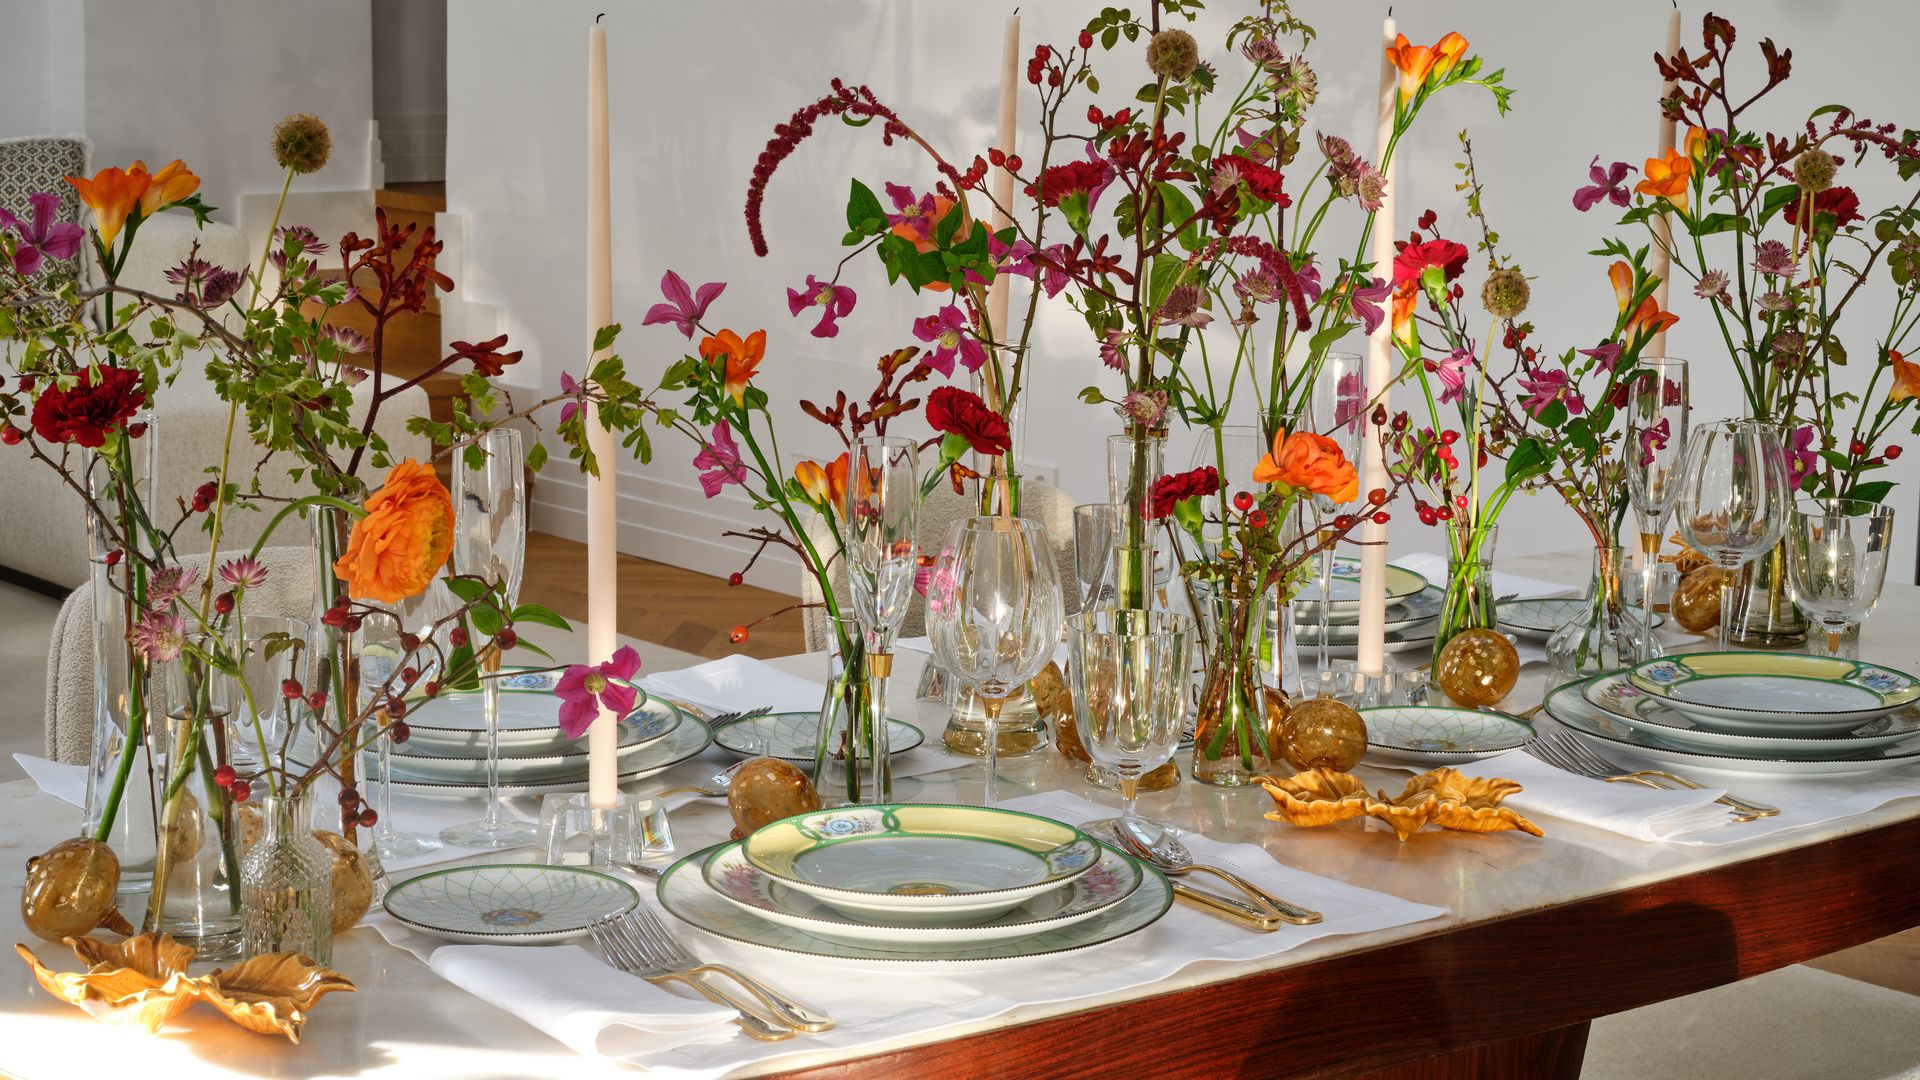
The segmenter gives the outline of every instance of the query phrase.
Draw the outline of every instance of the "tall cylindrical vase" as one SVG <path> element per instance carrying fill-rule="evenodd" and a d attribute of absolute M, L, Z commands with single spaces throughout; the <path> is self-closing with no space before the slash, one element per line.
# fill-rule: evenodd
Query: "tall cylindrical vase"
<path fill-rule="evenodd" d="M 310 623 L 310 655 L 304 687 L 310 695 L 316 691 L 326 695 L 318 710 L 308 710 L 305 739 L 310 739 L 313 753 L 321 753 L 334 746 L 340 783 L 345 788 L 356 788 L 360 781 L 357 723 L 359 712 L 358 664 L 347 629 L 327 620 L 327 613 L 345 594 L 345 584 L 336 577 L 333 567 L 346 550 L 352 521 L 345 511 L 326 506 L 311 507 L 313 570 L 313 614 Z M 357 815 L 343 812 L 340 828 L 347 840 L 357 840 Z"/>
<path fill-rule="evenodd" d="M 1498 526 L 1489 524 L 1477 530 L 1462 528 L 1451 532 L 1447 580 L 1440 613 L 1436 622 L 1433 655 L 1437 657 L 1454 636 L 1466 629 L 1494 629 L 1497 625 L 1496 599 L 1491 576 Z"/>
<path fill-rule="evenodd" d="M 878 771 L 879 783 L 874 783 L 876 751 L 884 746 L 874 725 L 886 722 L 878 713 L 863 627 L 857 618 L 828 616 L 829 648 L 826 687 L 820 711 L 814 775 L 815 788 L 828 804 L 886 803 L 891 797 L 891 777 L 884 766 Z"/>
<path fill-rule="evenodd" d="M 1562 675 L 1583 676 L 1615 671 L 1644 659 L 1664 654 L 1639 615 L 1622 600 L 1620 578 L 1627 565 L 1624 548 L 1616 543 L 1596 546 L 1591 577 L 1581 614 L 1554 632 L 1547 642 L 1548 659 L 1554 671 Z"/>
<path fill-rule="evenodd" d="M 1789 593 L 1784 541 L 1742 568 L 1735 591 L 1733 617 L 1727 631 L 1730 643 L 1745 648 L 1795 649 L 1806 645 L 1808 624 Z"/>
<path fill-rule="evenodd" d="M 303 953 L 318 965 L 331 963 L 333 905 L 332 900 L 333 856 L 314 834 L 310 791 L 263 796 L 258 807 L 259 831 L 246 847 L 241 870 L 241 910 L 245 956 L 252 957 L 283 951 Z"/>
<path fill-rule="evenodd" d="M 195 949 L 197 962 L 228 962 L 241 956 L 238 842 L 231 797 L 216 779 L 228 710 L 228 677 L 199 658 L 213 647 L 191 643 L 178 657 L 160 666 L 158 694 L 160 705 L 154 712 L 156 827 L 154 868 L 143 931 L 165 934 Z"/>
<path fill-rule="evenodd" d="M 1194 780 L 1217 786 L 1234 787 L 1251 784 L 1257 776 L 1268 773 L 1277 754 L 1277 736 L 1285 715 L 1285 697 L 1279 690 L 1269 690 L 1262 676 L 1267 607 L 1271 594 L 1240 595 L 1228 588 L 1214 598 L 1217 611 L 1209 644 L 1206 673 L 1198 703 L 1191 771 Z"/>
<path fill-rule="evenodd" d="M 1151 489 L 1155 481 L 1165 474 L 1165 431 L 1135 427 L 1125 434 L 1108 437 L 1109 502 L 1124 508 L 1123 518 L 1116 528 L 1114 550 L 1152 551 Z M 1112 583 L 1117 606 L 1142 610 L 1152 606 L 1157 566 L 1119 566 L 1119 574 Z"/>

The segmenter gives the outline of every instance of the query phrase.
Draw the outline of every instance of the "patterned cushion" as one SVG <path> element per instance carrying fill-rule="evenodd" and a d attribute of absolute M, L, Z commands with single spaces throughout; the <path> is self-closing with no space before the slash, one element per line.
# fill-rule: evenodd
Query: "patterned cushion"
<path fill-rule="evenodd" d="M 25 219 L 29 212 L 28 197 L 37 192 L 53 192 L 60 197 L 58 221 L 83 224 L 83 206 L 75 189 L 64 181 L 63 177 L 90 175 L 91 145 L 81 136 L 30 136 L 25 138 L 0 139 L 0 205 Z M 51 263 L 42 274 L 44 279 L 62 267 L 71 268 L 71 263 Z M 90 268 L 92 260 L 87 245 L 82 245 L 83 260 Z"/>

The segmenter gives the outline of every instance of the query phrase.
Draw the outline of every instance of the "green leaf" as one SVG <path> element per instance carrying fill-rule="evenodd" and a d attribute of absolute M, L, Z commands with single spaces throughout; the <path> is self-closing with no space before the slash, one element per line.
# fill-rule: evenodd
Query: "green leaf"
<path fill-rule="evenodd" d="M 864 237 L 877 232 L 877 224 L 884 223 L 886 215 L 882 205 L 872 191 L 857 178 L 851 181 L 851 189 L 846 211 L 846 222 L 850 231 Z"/>
<path fill-rule="evenodd" d="M 527 453 L 525 462 L 527 469 L 537 473 L 543 468 L 548 456 L 548 451 L 543 443 L 536 442 Z"/>
<path fill-rule="evenodd" d="M 491 638 L 498 634 L 505 624 L 499 610 L 490 603 L 480 603 L 472 608 L 469 614 L 475 629 L 485 636 Z"/>
<path fill-rule="evenodd" d="M 469 577 L 450 577 L 445 579 L 446 587 L 464 603 L 471 604 L 478 601 L 489 592 L 488 586 L 478 579 Z"/>
<path fill-rule="evenodd" d="M 953 236 L 963 215 L 949 211 L 935 225 L 935 241 L 940 248 L 947 248 L 951 246 Z"/>
<path fill-rule="evenodd" d="M 1712 213 L 1690 221 L 1690 234 L 1697 237 L 1732 231 L 1736 232 L 1745 231 L 1746 223 L 1744 219 L 1736 215 L 1725 213 Z"/>
<path fill-rule="evenodd" d="M 1342 321 L 1334 324 L 1314 334 L 1309 341 L 1309 354 L 1315 356 L 1323 356 L 1330 347 L 1347 334 L 1362 324 L 1355 321 Z"/>
<path fill-rule="evenodd" d="M 1177 255 L 1163 253 L 1154 256 L 1152 262 L 1149 308 L 1156 312 L 1165 302 L 1167 297 L 1179 279 L 1186 261 Z"/>
<path fill-rule="evenodd" d="M 1549 466 L 1550 456 L 1540 439 L 1528 436 L 1518 442 L 1508 459 L 1505 471 L 1505 479 L 1508 484 L 1517 484 L 1544 471 Z"/>
<path fill-rule="evenodd" d="M 1874 503 L 1879 503 L 1893 490 L 1894 481 L 1870 481 L 1855 484 L 1847 493 L 1847 498 Z"/>
<path fill-rule="evenodd" d="M 621 324 L 615 323 L 600 328 L 596 333 L 592 351 L 597 354 L 610 348 L 621 330 Z"/>
<path fill-rule="evenodd" d="M 571 627 L 567 620 L 546 606 L 527 602 L 513 609 L 512 621 L 516 623 L 531 623 L 569 632 Z"/>
<path fill-rule="evenodd" d="M 1760 220 L 1763 225 L 1777 213 L 1793 202 L 1800 192 L 1796 185 L 1780 185 L 1767 190 L 1763 199 Z"/>

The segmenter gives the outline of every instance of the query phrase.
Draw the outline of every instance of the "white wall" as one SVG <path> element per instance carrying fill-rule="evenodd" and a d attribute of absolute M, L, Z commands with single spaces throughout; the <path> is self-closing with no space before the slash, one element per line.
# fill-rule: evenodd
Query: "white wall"
<path fill-rule="evenodd" d="M 446 0 L 372 0 L 372 104 L 374 117 L 379 123 L 387 183 L 444 180 L 447 100 Z"/>
<path fill-rule="evenodd" d="M 641 376 L 655 375 L 689 346 L 671 329 L 638 326 L 664 269 L 731 284 L 712 314 L 720 325 L 770 330 L 769 356 L 757 381 L 779 405 L 788 457 L 829 452 L 833 439 L 791 404 L 837 384 L 866 392 L 872 358 L 910 340 L 909 320 L 937 305 L 887 287 L 876 265 L 860 266 L 849 280 L 862 302 L 837 339 L 820 342 L 786 312 L 783 289 L 836 262 L 847 175 L 927 186 L 932 175 L 913 152 L 882 149 L 875 134 L 828 125 L 780 170 L 766 204 L 772 257 L 753 258 L 740 214 L 750 169 L 772 126 L 841 74 L 866 83 L 937 144 L 965 160 L 991 138 L 1004 6 L 846 0 L 774 5 L 728 0 L 689 5 L 463 0 L 449 8 L 449 211 L 468 216 L 463 297 L 505 309 L 504 326 L 528 352 L 518 378 L 552 388 L 583 356 L 583 48 L 593 15 L 608 9 L 613 146 L 615 317 L 627 326 L 621 351 Z M 1591 345 L 1615 313 L 1602 262 L 1585 254 L 1612 230 L 1603 211 L 1580 216 L 1568 201 L 1594 155 L 1638 163 L 1654 150 L 1657 85 L 1649 57 L 1663 41 L 1667 0 L 1638 0 L 1600 7 L 1507 0 L 1431 0 L 1402 8 L 1402 28 L 1425 42 L 1457 28 L 1517 87 L 1512 115 L 1497 121 L 1487 96 L 1458 90 L 1441 99 L 1399 161 L 1403 229 L 1428 204 L 1465 241 L 1454 185 L 1455 133 L 1471 125 L 1497 228 L 1534 282 L 1533 318 L 1545 343 Z M 1770 105 L 1779 129 L 1826 101 L 1847 101 L 1871 116 L 1911 125 L 1907 46 L 1920 19 L 1909 0 L 1748 0 L 1735 14 L 1745 50 L 1766 35 L 1793 47 L 1796 75 Z M 721 526 L 752 521 L 750 506 L 730 493 L 709 503 L 693 481 L 690 447 L 662 438 L 652 467 L 622 463 L 623 549 L 724 574 L 740 561 L 717 536 Z M 1064 298 L 1048 309 L 1039 332 L 1034 400 L 1048 403 L 1030 426 L 1028 460 L 1061 471 L 1065 488 L 1086 499 L 1103 492 L 1102 440 L 1116 422 L 1071 399 L 1088 382 L 1112 383 Z M 1311 54 L 1321 79 L 1317 123 L 1370 148 L 1378 59 L 1376 14 L 1336 0 L 1300 0 L 1295 9 L 1322 32 Z M 1676 288 L 1681 323 L 1670 335 L 1669 352 L 1696 358 L 1697 415 L 1705 420 L 1739 411 L 1738 386 L 1696 301 Z M 1546 496 L 1511 511 L 1501 545 L 1512 554 L 1581 544 L 1572 516 Z M 1069 42 L 1097 3 L 1024 4 L 1027 41 Z M 542 479 L 541 526 L 578 535 L 579 486 L 557 469 Z M 1914 452 L 1890 473 L 1903 482 L 1900 566 L 1912 564 Z M 1139 62 L 1107 59 L 1101 67 L 1110 109 L 1145 78 Z M 1216 43 L 1241 7 L 1221 1 L 1196 34 Z M 1437 548 L 1436 537 L 1403 520 L 1394 541 L 1404 549 Z M 762 562 L 764 583 L 792 588 L 789 569 Z M 1852 324 L 1861 335 L 1879 319 L 1864 309 Z M 1868 206 L 1886 185 L 1858 182 Z M 1865 336 L 1848 339 L 1855 355 L 1868 355 Z"/>
<path fill-rule="evenodd" d="M 79 5 L 53 0 L 0 0 L 0 75 L 0 138 L 45 134 L 71 134 L 83 131 L 85 100 L 81 61 L 81 10 Z"/>

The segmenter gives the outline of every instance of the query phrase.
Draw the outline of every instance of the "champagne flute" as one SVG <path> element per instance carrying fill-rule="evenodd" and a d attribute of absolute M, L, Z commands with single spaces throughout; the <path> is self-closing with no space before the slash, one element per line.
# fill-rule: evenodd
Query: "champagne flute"
<path fill-rule="evenodd" d="M 1138 820 L 1136 802 L 1140 778 L 1170 760 L 1179 741 L 1192 693 L 1191 671 L 1197 651 L 1198 627 L 1194 620 L 1174 612 L 1133 610 L 1105 607 L 1082 612 L 1067 620 L 1071 689 L 1078 733 L 1093 762 L 1117 775 L 1125 806 L 1120 820 Z M 1090 823 L 1082 828 L 1099 829 L 1111 821 Z"/>
<path fill-rule="evenodd" d="M 845 545 L 852 606 L 864 633 L 864 662 L 870 683 L 869 716 L 848 718 L 854 760 L 849 773 L 856 772 L 861 751 L 869 755 L 872 801 L 884 803 L 892 800 L 886 703 L 895 636 L 913 598 L 912 586 L 917 572 L 916 526 L 919 501 L 916 445 L 910 438 L 871 436 L 858 439 L 851 449 L 851 467 L 845 495 Z M 858 733 L 860 723 L 867 726 L 864 740 Z"/>
<path fill-rule="evenodd" d="M 1729 650 L 1743 567 L 1779 543 L 1790 517 L 1791 494 L 1787 480 L 1783 441 L 1778 427 L 1766 421 L 1738 419 L 1712 423 L 1689 435 L 1686 468 L 1678 509 L 1681 530 L 1689 543 L 1713 557 L 1722 574 L 1721 613 L 1718 643 L 1721 651 Z"/>
<path fill-rule="evenodd" d="M 352 640 L 360 662 L 362 705 L 373 704 L 376 694 L 384 689 L 389 697 L 400 697 L 438 677 L 445 641 L 435 630 L 436 623 L 447 611 L 443 581 L 437 575 L 426 589 L 412 597 L 386 605 L 386 610 L 369 616 Z M 392 756 L 394 719 L 385 707 L 378 710 L 380 732 L 374 743 L 379 789 L 373 840 L 382 860 L 412 858 L 441 849 L 441 839 L 395 828 L 392 810 Z M 410 654 L 405 647 L 406 634 L 419 639 L 419 646 Z"/>
<path fill-rule="evenodd" d="M 1060 639 L 1063 621 L 1062 594 L 1045 531 L 1039 523 L 1020 518 L 977 517 L 955 524 L 935 562 L 927 595 L 927 623 L 933 654 L 955 679 L 973 690 L 981 700 L 986 722 L 984 803 L 995 805 L 999 715 L 1005 700 L 1038 674 L 1052 657 Z"/>
<path fill-rule="evenodd" d="M 1118 523 L 1123 517 L 1122 506 L 1108 503 L 1080 504 L 1074 508 L 1074 536 L 1077 578 L 1080 589 L 1080 609 L 1084 611 L 1100 606 L 1103 598 L 1110 596 L 1111 589 L 1107 582 L 1107 573 Z"/>
<path fill-rule="evenodd" d="M 1851 499 L 1804 500 L 1797 510 L 1786 541 L 1789 582 L 1795 603 L 1809 619 L 1820 624 L 1825 634 L 1809 635 L 1809 652 L 1817 655 L 1844 656 L 1846 631 L 1865 620 L 1877 604 L 1885 577 L 1893 536 L 1893 508 Z"/>
<path fill-rule="evenodd" d="M 1358 464 L 1362 459 L 1366 409 L 1369 398 L 1364 360 L 1359 354 L 1334 352 L 1326 356 L 1307 403 L 1305 419 L 1312 430 L 1334 441 L 1348 461 Z M 1330 671 L 1332 581 L 1335 567 L 1335 549 L 1331 546 L 1320 554 L 1320 595 L 1317 670 L 1322 681 Z M 1328 529 L 1345 506 L 1328 496 L 1316 495 L 1313 504 L 1319 530 Z"/>
<path fill-rule="evenodd" d="M 502 427 L 489 430 L 456 454 L 454 495 L 455 503 L 454 569 L 459 574 L 481 578 L 499 590 L 496 602 L 509 609 L 515 604 L 522 575 L 526 533 L 523 455 L 519 431 Z M 442 830 L 441 840 L 459 846 L 494 849 L 532 845 L 537 835 L 533 823 L 507 818 L 499 791 L 499 692 L 496 674 L 500 665 L 499 650 L 489 647 L 482 656 L 481 700 L 487 735 L 487 799 L 483 819 Z"/>
<path fill-rule="evenodd" d="M 1660 551 L 1667 521 L 1681 493 L 1682 468 L 1685 463 L 1689 408 L 1689 374 L 1686 360 L 1656 356 L 1639 361 L 1646 370 L 1633 375 L 1628 406 L 1628 434 L 1625 445 L 1629 490 L 1638 523 L 1642 556 L 1641 589 L 1643 624 L 1649 629 L 1642 641 L 1641 660 L 1651 659 L 1658 647 L 1653 635 L 1655 594 Z"/>

